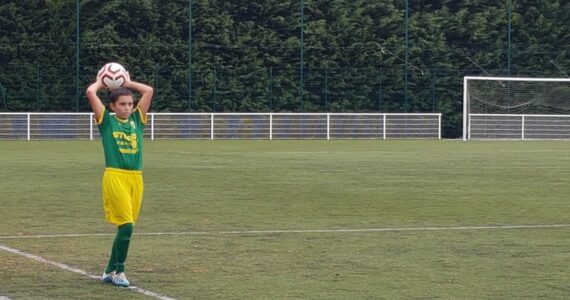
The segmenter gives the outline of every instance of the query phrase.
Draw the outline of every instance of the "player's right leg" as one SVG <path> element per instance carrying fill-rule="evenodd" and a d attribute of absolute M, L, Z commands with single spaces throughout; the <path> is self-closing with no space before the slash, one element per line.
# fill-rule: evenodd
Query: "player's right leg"
<path fill-rule="evenodd" d="M 113 278 L 117 276 L 116 275 L 115 271 L 113 271 L 109 273 L 104 272 L 101 277 L 102 282 L 106 283 L 110 283 L 113 282 Z"/>
<path fill-rule="evenodd" d="M 116 237 L 115 240 L 111 249 L 111 254 L 109 259 L 108 264 L 103 273 L 101 277 L 101 280 L 105 283 L 111 283 L 113 278 L 116 274 L 116 254 L 115 249 L 116 245 Z"/>

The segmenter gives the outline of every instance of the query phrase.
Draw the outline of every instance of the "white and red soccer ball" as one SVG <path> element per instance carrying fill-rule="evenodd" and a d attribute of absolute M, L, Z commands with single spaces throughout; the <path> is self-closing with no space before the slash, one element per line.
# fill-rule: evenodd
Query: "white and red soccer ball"
<path fill-rule="evenodd" d="M 120 63 L 111 62 L 104 65 L 99 71 L 97 75 L 101 79 L 104 86 L 108 88 L 109 90 L 113 90 L 122 87 L 127 80 L 131 80 L 128 72 Z"/>

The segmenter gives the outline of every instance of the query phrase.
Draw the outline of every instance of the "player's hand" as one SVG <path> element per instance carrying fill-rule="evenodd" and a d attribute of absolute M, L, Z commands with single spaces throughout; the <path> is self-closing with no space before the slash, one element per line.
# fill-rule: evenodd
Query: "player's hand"
<path fill-rule="evenodd" d="M 126 70 L 125 82 L 124 84 L 126 85 L 130 83 L 131 81 L 130 77 L 130 73 L 127 71 Z"/>
<path fill-rule="evenodd" d="M 102 81 L 102 79 L 98 76 L 96 76 L 96 81 L 91 84 L 89 88 L 95 91 L 97 91 L 105 87 Z"/>

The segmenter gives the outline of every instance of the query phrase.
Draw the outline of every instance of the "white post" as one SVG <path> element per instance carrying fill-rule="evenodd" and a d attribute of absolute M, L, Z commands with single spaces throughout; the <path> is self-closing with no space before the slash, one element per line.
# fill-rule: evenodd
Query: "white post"
<path fill-rule="evenodd" d="M 151 140 L 154 140 L 154 113 L 151 113 Z"/>
<path fill-rule="evenodd" d="M 210 140 L 214 140 L 214 113 L 212 113 L 210 114 L 211 118 L 210 129 L 211 131 Z"/>
<path fill-rule="evenodd" d="M 327 136 L 327 140 L 330 140 L 330 113 L 327 113 L 327 130 L 326 128 L 327 132 L 326 134 Z"/>
<path fill-rule="evenodd" d="M 90 113 L 89 116 L 89 129 L 90 137 L 90 141 L 93 141 L 93 119 L 94 113 Z"/>
<path fill-rule="evenodd" d="M 387 116 L 387 115 L 385 112 L 383 115 L 383 128 L 382 139 L 385 140 L 386 138 L 386 128 L 387 120 L 386 122 Z"/>
<path fill-rule="evenodd" d="M 269 113 L 269 140 L 272 140 L 273 130 L 273 113 Z"/>
<path fill-rule="evenodd" d="M 31 114 L 29 113 L 27 113 L 27 141 L 30 141 L 31 139 Z"/>
<path fill-rule="evenodd" d="M 464 77 L 463 82 L 463 141 L 466 141 L 468 137 L 467 132 L 468 127 L 467 124 L 468 120 L 467 97 L 468 99 L 467 90 L 467 77 Z M 470 131 L 470 126 L 469 129 Z"/>
<path fill-rule="evenodd" d="M 441 126 L 442 128 L 441 123 L 441 114 L 442 113 L 438 114 L 438 140 L 441 140 L 441 133 L 442 129 Z"/>
<path fill-rule="evenodd" d="M 521 137 L 523 141 L 525 138 L 525 115 L 522 115 L 521 118 L 522 123 L 521 124 Z"/>

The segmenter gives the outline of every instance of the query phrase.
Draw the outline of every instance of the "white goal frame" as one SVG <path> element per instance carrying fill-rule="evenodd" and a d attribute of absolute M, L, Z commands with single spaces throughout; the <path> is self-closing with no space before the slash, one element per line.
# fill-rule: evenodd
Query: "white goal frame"
<path fill-rule="evenodd" d="M 483 118 L 489 118 L 495 120 L 499 131 L 502 123 L 517 128 L 515 131 L 509 132 L 502 135 L 498 135 L 497 139 L 519 139 L 523 140 L 532 139 L 570 139 L 570 115 L 528 114 L 489 114 L 471 113 L 469 99 L 468 82 L 475 80 L 498 81 L 515 81 L 520 82 L 524 81 L 535 82 L 568 82 L 570 85 L 570 78 L 540 78 L 518 77 L 496 77 L 474 76 L 465 76 L 463 80 L 463 141 L 472 140 L 472 117 Z M 560 122 L 569 123 L 561 126 L 568 126 L 568 133 L 552 134 L 548 129 L 556 126 L 561 127 L 555 123 Z M 544 121 L 538 125 L 544 128 L 542 133 L 535 130 L 534 134 L 530 129 L 532 125 L 536 125 L 537 120 Z"/>

